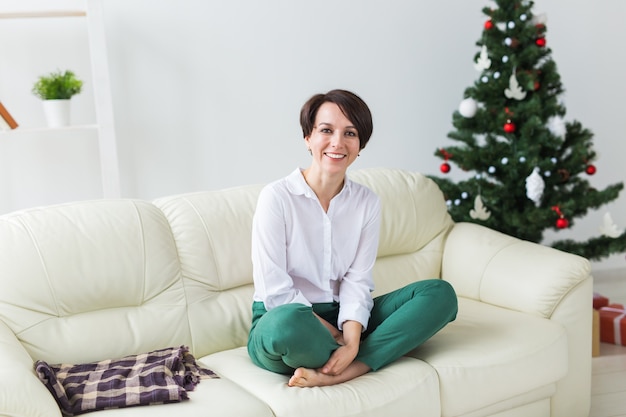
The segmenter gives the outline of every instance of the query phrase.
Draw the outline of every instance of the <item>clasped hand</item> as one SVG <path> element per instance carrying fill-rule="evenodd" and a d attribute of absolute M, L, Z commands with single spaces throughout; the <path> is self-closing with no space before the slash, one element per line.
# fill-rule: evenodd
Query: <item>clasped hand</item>
<path fill-rule="evenodd" d="M 332 354 L 326 364 L 319 370 L 326 375 L 339 375 L 354 361 L 359 351 L 360 339 L 362 327 L 360 323 L 353 321 L 347 321 L 342 324 L 343 332 L 338 329 L 318 316 L 324 325 L 328 328 L 335 340 L 340 346 Z"/>
<path fill-rule="evenodd" d="M 333 352 L 326 364 L 322 367 L 321 372 L 328 375 L 339 375 L 353 362 L 357 355 L 359 350 L 359 345 L 350 344 L 352 345 L 342 345 Z"/>

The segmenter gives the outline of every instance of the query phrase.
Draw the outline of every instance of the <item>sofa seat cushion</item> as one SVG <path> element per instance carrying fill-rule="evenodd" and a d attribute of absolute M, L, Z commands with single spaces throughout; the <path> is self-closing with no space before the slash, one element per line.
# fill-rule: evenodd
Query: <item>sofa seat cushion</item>
<path fill-rule="evenodd" d="M 202 380 L 189 395 L 189 399 L 179 403 L 132 407 L 99 411 L 93 414 L 94 417 L 170 417 L 175 416 L 194 417 L 198 416 L 243 417 L 273 417 L 274 415 L 266 404 L 227 379 L 226 378 Z"/>
<path fill-rule="evenodd" d="M 553 321 L 460 297 L 458 318 L 421 346 L 408 355 L 423 360 L 436 369 L 440 382 L 442 416 L 459 416 L 501 402 L 508 398 L 521 395 L 553 384 L 566 374 L 568 358 L 567 336 L 564 328 Z"/>
<path fill-rule="evenodd" d="M 379 371 L 370 373 L 343 384 L 328 387 L 300 388 L 286 386 L 290 376 L 272 373 L 255 366 L 250 360 L 245 347 L 216 353 L 198 359 L 203 365 L 212 369 L 223 378 L 232 380 L 244 389 L 267 403 L 276 417 L 360 416 L 358 417 L 387 415 L 396 417 L 407 416 L 418 416 L 423 417 L 440 416 L 439 395 L 439 384 L 435 370 L 423 362 L 412 358 L 403 358 Z"/>

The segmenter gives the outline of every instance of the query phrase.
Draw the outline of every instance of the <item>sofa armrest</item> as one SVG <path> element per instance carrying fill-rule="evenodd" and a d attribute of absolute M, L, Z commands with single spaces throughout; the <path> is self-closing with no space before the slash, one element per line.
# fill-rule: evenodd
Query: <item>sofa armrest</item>
<path fill-rule="evenodd" d="M 557 382 L 557 390 L 551 399 L 551 417 L 587 417 L 590 407 L 591 377 L 591 349 L 593 282 L 590 272 L 590 263 L 584 258 L 548 247 L 511 237 L 476 224 L 459 223 L 454 225 L 446 241 L 442 264 L 442 277 L 453 285 L 458 295 L 526 313 L 544 317 L 562 325 L 568 335 L 568 375 Z"/>
<path fill-rule="evenodd" d="M 526 313 L 534 314 L 550 318 L 561 302 L 567 295 L 590 278 L 590 263 L 584 258 L 545 246 L 512 237 L 476 224 L 466 223 L 457 223 L 450 232 L 445 245 L 442 263 L 442 277 L 453 285 L 458 295 Z"/>
<path fill-rule="evenodd" d="M 22 345 L 4 322 L 0 321 L 0 415 L 26 417 L 35 416 L 40 417 L 44 416 L 57 417 L 62 415 L 56 402 L 44 385 L 38 378 L 33 368 L 34 362 Z"/>

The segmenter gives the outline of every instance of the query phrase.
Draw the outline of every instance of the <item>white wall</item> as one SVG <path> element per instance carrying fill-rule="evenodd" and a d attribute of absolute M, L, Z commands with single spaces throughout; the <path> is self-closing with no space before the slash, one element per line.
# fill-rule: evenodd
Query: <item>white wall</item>
<path fill-rule="evenodd" d="M 128 197 L 152 198 L 175 193 L 267 182 L 309 163 L 298 123 L 299 107 L 311 94 L 344 87 L 360 94 L 373 110 L 375 125 L 373 138 L 353 168 L 388 166 L 437 174 L 440 161 L 432 155 L 436 148 L 453 143 L 445 137 L 451 128 L 451 118 L 465 90 L 477 76 L 472 61 L 485 17 L 480 10 L 493 2 L 458 0 L 421 1 L 407 0 L 318 0 L 314 2 L 287 0 L 240 0 L 218 1 L 186 0 L 106 0 L 104 6 L 123 194 Z M 598 173 L 589 180 L 598 187 L 626 179 L 623 160 L 626 153 L 625 127 L 626 67 L 625 28 L 626 2 L 591 2 L 580 0 L 536 0 L 534 13 L 548 13 L 548 42 L 566 90 L 564 98 L 569 120 L 575 119 L 594 132 Z M 626 192 L 622 192 L 618 201 L 577 221 L 576 227 L 556 237 L 586 238 L 595 234 L 606 209 L 620 226 L 626 227 Z M 598 268 L 624 267 L 623 253 L 594 266 Z M 0 101 L 5 87 L 0 80 Z"/>
<path fill-rule="evenodd" d="M 301 105 L 311 94 L 338 87 L 354 90 L 369 103 L 375 116 L 375 137 L 359 160 L 359 166 L 394 166 L 412 169 L 423 169 L 437 162 L 430 158 L 435 143 L 444 139 L 450 122 L 451 111 L 467 83 L 472 79 L 473 41 L 438 31 L 437 27 L 455 28 L 464 24 L 466 13 L 479 14 L 474 5 L 447 17 L 445 5 L 403 2 L 322 0 L 314 2 L 280 1 L 181 2 L 109 1 L 107 11 L 115 99 L 122 152 L 136 173 L 125 185 L 127 192 L 154 196 L 166 193 L 268 181 L 282 176 L 308 160 L 298 123 L 298 113 Z M 454 55 L 463 57 L 465 69 L 450 61 Z"/>

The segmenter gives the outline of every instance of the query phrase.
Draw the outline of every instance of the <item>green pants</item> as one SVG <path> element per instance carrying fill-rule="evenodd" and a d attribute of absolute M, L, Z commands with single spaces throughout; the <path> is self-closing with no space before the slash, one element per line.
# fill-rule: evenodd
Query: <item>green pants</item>
<path fill-rule="evenodd" d="M 448 282 L 438 279 L 415 282 L 391 293 L 375 298 L 367 330 L 363 333 L 358 355 L 356 359 L 368 365 L 372 370 L 376 370 L 396 360 L 424 342 L 447 324 L 455 319 L 457 311 L 457 297 L 452 287 Z M 339 303 L 325 303 L 315 304 L 311 307 L 300 304 L 286 304 L 267 311 L 262 302 L 253 302 L 253 312 L 252 327 L 249 335 L 248 352 L 253 362 L 258 366 L 277 373 L 290 374 L 297 368 L 302 367 L 313 369 L 321 368 L 339 346 L 330 333 L 312 313 L 313 311 L 329 322 L 335 324 L 338 318 Z"/>

